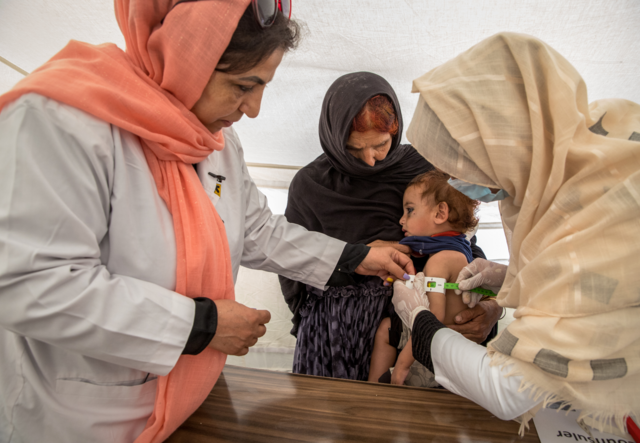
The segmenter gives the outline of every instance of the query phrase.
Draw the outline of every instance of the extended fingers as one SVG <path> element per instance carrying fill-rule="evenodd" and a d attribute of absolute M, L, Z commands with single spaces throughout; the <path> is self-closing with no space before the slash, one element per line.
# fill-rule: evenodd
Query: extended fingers
<path fill-rule="evenodd" d="M 469 308 L 474 308 L 477 304 L 479 300 L 479 294 L 473 293 L 470 292 L 469 299 L 470 299 L 468 303 L 467 304 Z"/>
<path fill-rule="evenodd" d="M 412 260 L 407 256 L 397 251 L 392 257 L 392 260 L 396 263 L 402 267 L 402 274 L 400 275 L 393 274 L 400 278 L 406 279 L 405 275 L 415 275 L 416 273 L 413 264 Z"/>
<path fill-rule="evenodd" d="M 411 289 L 407 288 L 403 280 L 396 280 L 393 284 L 394 296 L 405 296 Z"/>
<path fill-rule="evenodd" d="M 460 272 L 457 278 L 456 282 L 459 283 L 465 280 L 474 275 L 474 273 L 468 269 L 470 265 L 467 265 L 467 267 L 464 267 Z"/>
<path fill-rule="evenodd" d="M 387 263 L 386 267 L 385 267 L 388 272 L 394 277 L 401 280 L 405 280 L 404 275 L 405 277 L 406 273 L 400 266 L 398 266 L 395 262 L 391 261 Z"/>
<path fill-rule="evenodd" d="M 400 280 L 406 280 L 409 278 L 409 274 L 413 271 L 413 266 L 410 259 L 406 258 L 401 254 L 396 252 L 396 258 L 400 258 L 404 257 L 408 261 L 409 265 L 405 266 L 405 264 L 397 260 L 395 261 L 391 259 L 385 263 L 385 270 L 393 277 Z M 406 267 L 404 270 L 398 263 Z"/>
<path fill-rule="evenodd" d="M 468 291 L 464 291 L 462 294 L 462 299 L 463 303 L 467 305 L 470 308 L 474 308 L 482 297 L 482 295 L 480 294 Z"/>
<path fill-rule="evenodd" d="M 484 277 L 482 273 L 473 276 L 463 281 L 459 281 L 459 289 L 464 291 L 468 291 L 477 287 L 481 286 L 484 281 Z"/>

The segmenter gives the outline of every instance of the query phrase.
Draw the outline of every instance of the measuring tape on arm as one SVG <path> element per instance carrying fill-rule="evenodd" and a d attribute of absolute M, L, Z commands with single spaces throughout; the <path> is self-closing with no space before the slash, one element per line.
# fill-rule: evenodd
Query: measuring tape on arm
<path fill-rule="evenodd" d="M 450 289 L 455 290 L 459 290 L 459 283 L 447 283 L 446 279 L 442 278 L 430 277 L 425 277 L 424 283 L 426 292 L 436 292 L 444 294 L 446 290 Z M 494 297 L 498 296 L 493 291 L 486 289 L 478 287 L 470 290 L 473 292 L 478 293 L 484 296 Z"/>

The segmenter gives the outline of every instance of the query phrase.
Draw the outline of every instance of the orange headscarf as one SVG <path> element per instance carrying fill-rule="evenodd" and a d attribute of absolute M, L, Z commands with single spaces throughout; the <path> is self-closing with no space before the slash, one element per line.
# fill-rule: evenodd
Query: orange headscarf
<path fill-rule="evenodd" d="M 177 249 L 177 265 L 176 292 L 192 298 L 233 299 L 234 295 L 229 249 L 224 226 L 191 165 L 204 159 L 215 150 L 224 149 L 223 133 L 210 133 L 189 110 L 200 97 L 250 0 L 210 0 L 184 3 L 172 9 L 177 0 L 115 0 L 116 17 L 126 40 L 126 54 L 113 44 L 95 46 L 73 40 L 50 60 L 16 85 L 12 90 L 0 97 L 0 109 L 24 94 L 34 92 L 74 107 L 138 136 L 160 195 L 172 213 Z M 227 356 L 208 347 L 197 356 L 182 356 L 169 375 L 159 378 L 154 410 L 137 443 L 163 441 L 203 402 L 221 373 Z"/>

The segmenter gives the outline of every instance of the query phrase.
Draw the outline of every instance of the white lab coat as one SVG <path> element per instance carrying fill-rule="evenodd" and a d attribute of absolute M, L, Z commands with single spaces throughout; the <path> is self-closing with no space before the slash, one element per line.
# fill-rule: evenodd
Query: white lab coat
<path fill-rule="evenodd" d="M 0 443 L 63 442 L 130 442 L 141 432 L 153 408 L 157 375 L 167 375 L 181 354 L 193 324 L 194 301 L 173 292 L 175 285 L 175 240 L 171 215 L 159 195 L 136 136 L 76 109 L 35 94 L 28 94 L 7 106 L 0 115 Z M 323 288 L 343 249 L 344 243 L 306 230 L 270 213 L 265 199 L 249 177 L 238 138 L 233 130 L 226 129 L 226 146 L 197 166 L 199 176 L 226 225 L 235 279 L 240 265 L 274 272 Z M 214 193 L 216 181 L 208 172 L 224 176 L 220 200 Z"/>
<path fill-rule="evenodd" d="M 512 420 L 529 411 L 541 402 L 538 398 L 533 400 L 530 389 L 520 390 L 522 376 L 517 375 L 507 376 L 512 368 L 511 366 L 504 367 L 492 366 L 486 348 L 470 341 L 457 332 L 447 328 L 436 331 L 431 344 L 431 353 L 436 381 L 450 391 L 473 401 L 483 407 L 502 420 Z"/>

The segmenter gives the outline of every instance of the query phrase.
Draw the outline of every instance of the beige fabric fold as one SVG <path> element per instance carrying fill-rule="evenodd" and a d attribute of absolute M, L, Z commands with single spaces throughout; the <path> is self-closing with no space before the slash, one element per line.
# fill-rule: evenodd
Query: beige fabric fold
<path fill-rule="evenodd" d="M 511 374 L 523 375 L 522 390 L 532 388 L 533 395 L 545 403 L 563 401 L 582 411 L 580 416 L 599 429 L 624 428 L 623 419 L 630 414 L 637 423 L 640 416 L 640 265 L 640 135 L 640 105 L 622 99 L 602 100 L 588 105 L 586 84 L 570 63 L 548 45 L 527 35 L 507 33 L 495 35 L 414 81 L 412 90 L 421 96 L 407 135 L 413 146 L 435 166 L 456 177 L 472 183 L 504 189 L 511 195 L 499 206 L 511 253 L 506 280 L 497 298 L 499 305 L 515 308 L 514 321 L 488 346 L 493 365 L 514 365 Z"/>

